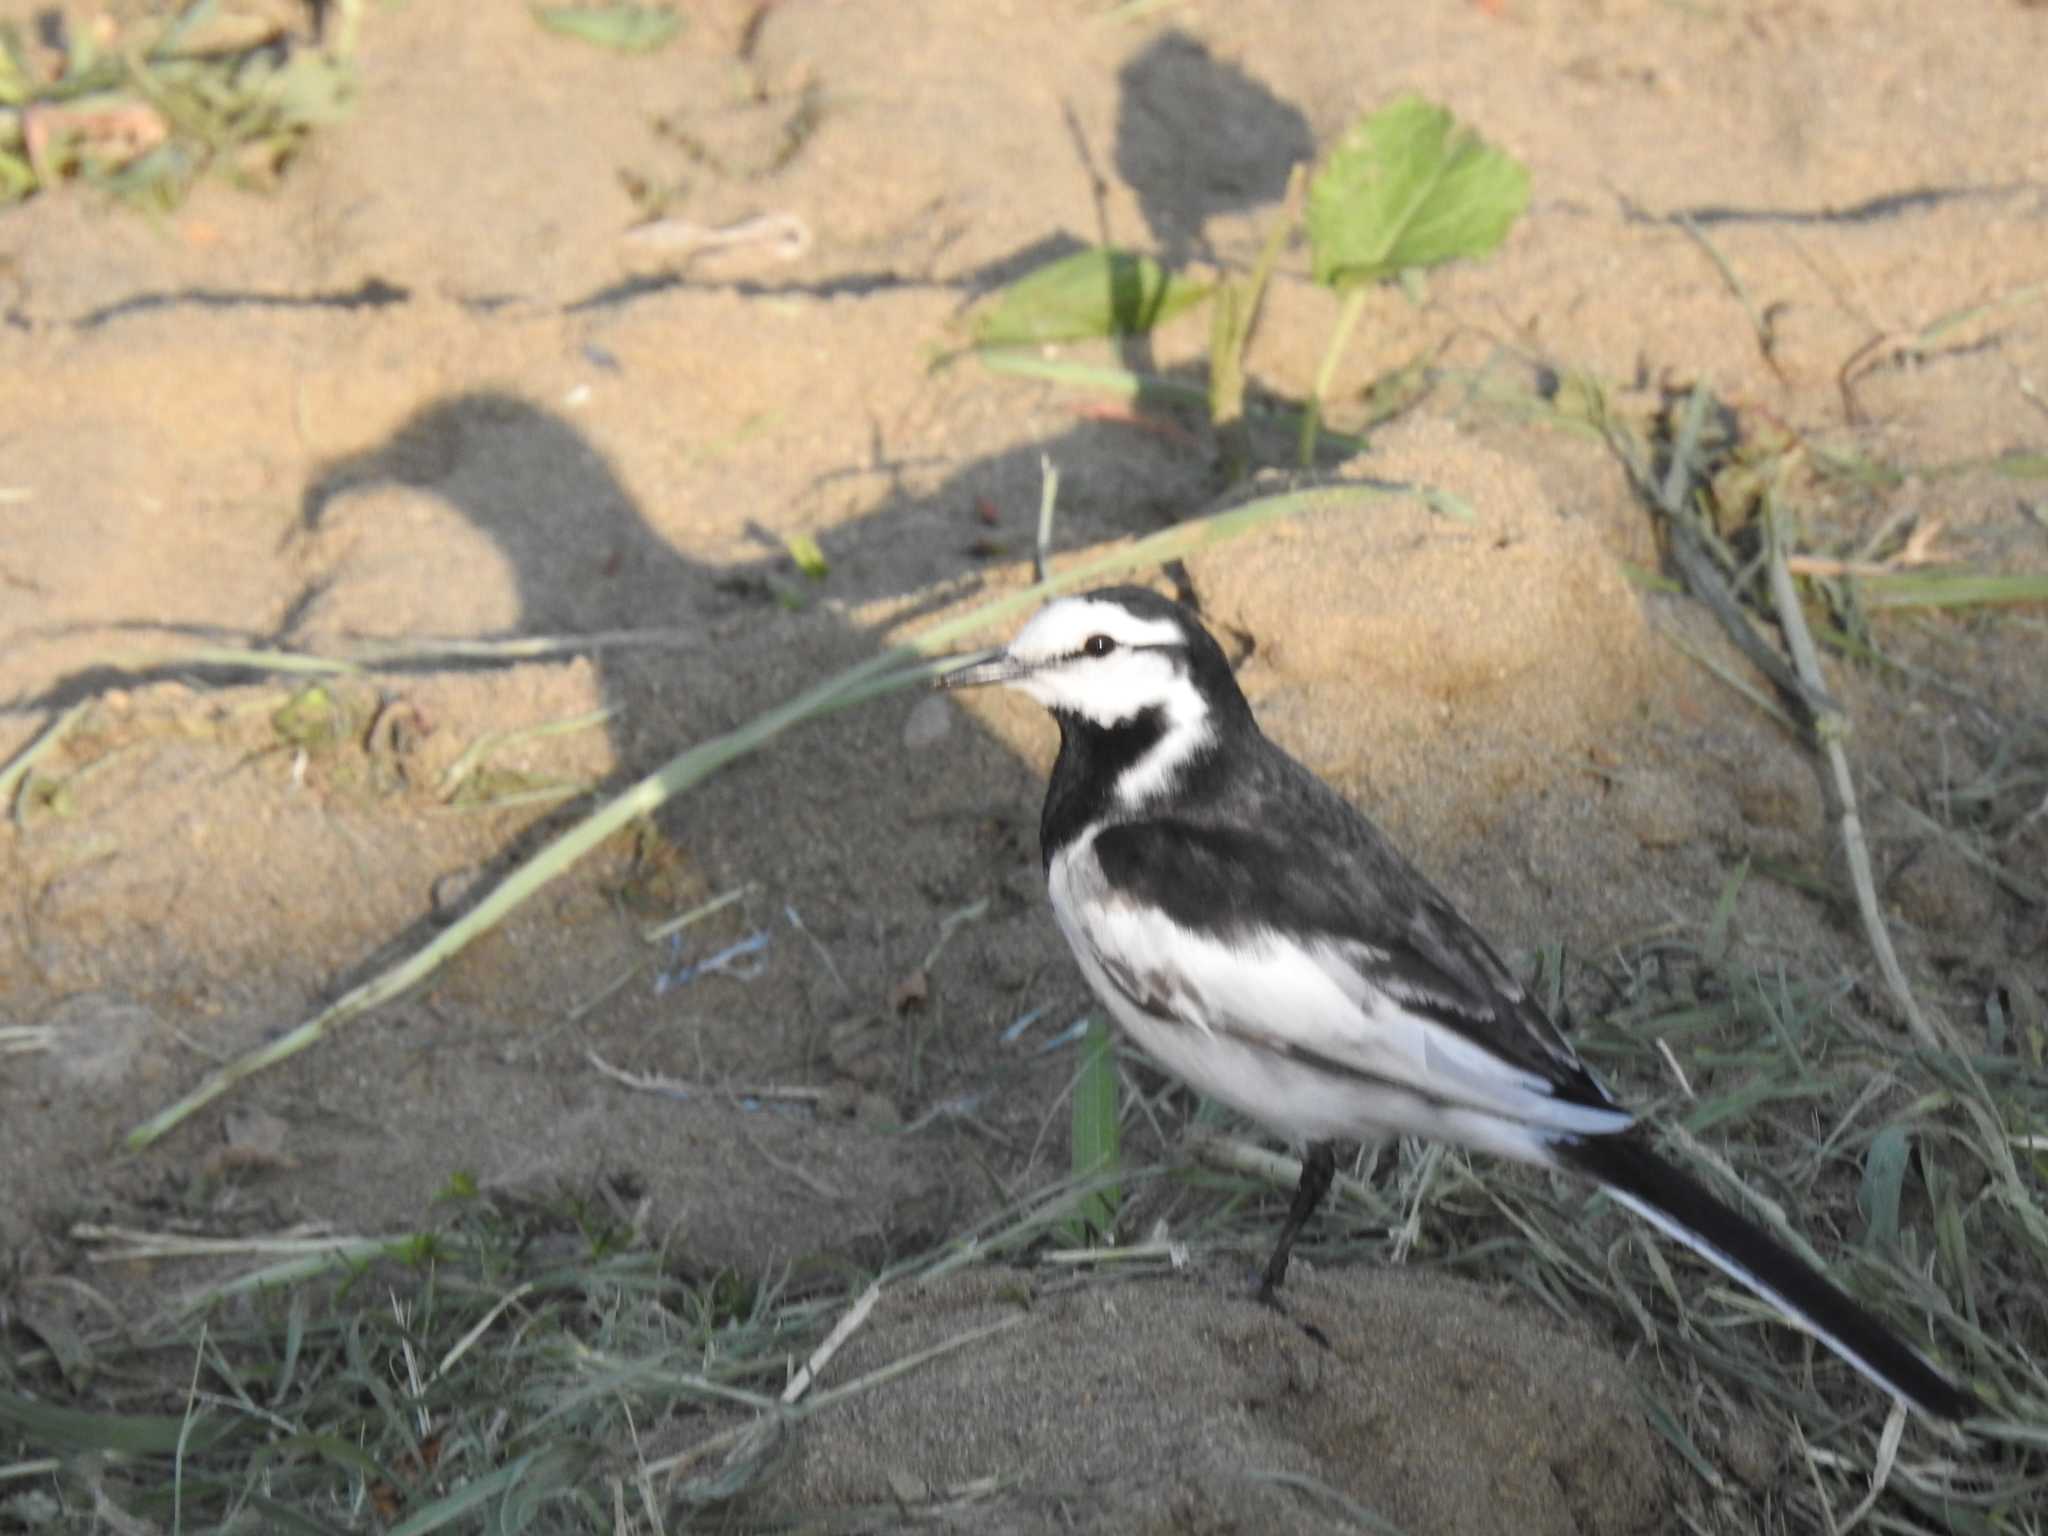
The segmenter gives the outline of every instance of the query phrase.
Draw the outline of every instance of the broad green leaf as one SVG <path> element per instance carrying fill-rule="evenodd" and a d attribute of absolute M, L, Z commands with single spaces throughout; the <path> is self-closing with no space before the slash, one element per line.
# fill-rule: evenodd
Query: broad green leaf
<path fill-rule="evenodd" d="M 1867 1243 L 1873 1248 L 1889 1252 L 1897 1243 L 1901 1192 L 1910 1152 L 1908 1139 L 1903 1128 L 1891 1124 L 1873 1136 L 1867 1153 L 1858 1201 L 1867 1223 Z"/>
<path fill-rule="evenodd" d="M 971 324 L 972 345 L 983 347 L 1024 345 L 1146 332 L 1209 296 L 1209 286 L 1168 273 L 1150 257 L 1109 248 L 1092 248 L 1049 263 L 1007 287 Z"/>
<path fill-rule="evenodd" d="M 1082 1067 L 1074 1090 L 1071 1129 L 1071 1174 L 1079 1180 L 1115 1173 L 1120 1158 L 1119 1093 L 1113 1041 L 1107 1020 L 1099 1014 L 1092 1018 L 1082 1044 Z M 1108 1187 L 1091 1192 L 1081 1199 L 1075 1214 L 1076 1238 L 1105 1237 L 1111 1232 L 1118 1202 L 1116 1188 Z"/>
<path fill-rule="evenodd" d="M 672 11 L 639 5 L 624 4 L 592 7 L 563 6 L 533 6 L 533 16 L 545 29 L 622 52 L 651 52 L 669 43 L 681 30 L 682 18 Z"/>
<path fill-rule="evenodd" d="M 1339 289 L 1379 281 L 1404 271 L 1492 252 L 1528 204 L 1528 176 L 1519 162 L 1487 145 L 1448 111 L 1412 94 L 1361 120 L 1335 148 L 1311 184 L 1306 218 L 1315 280 Z"/>

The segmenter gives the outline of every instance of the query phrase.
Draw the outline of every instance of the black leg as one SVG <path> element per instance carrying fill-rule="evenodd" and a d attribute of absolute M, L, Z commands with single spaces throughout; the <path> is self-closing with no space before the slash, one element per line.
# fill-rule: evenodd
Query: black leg
<path fill-rule="evenodd" d="M 1310 1144 L 1303 1162 L 1302 1173 L 1287 1216 L 1264 1274 L 1258 1295 L 1260 1302 L 1277 1307 L 1277 1293 L 1285 1278 L 1294 1241 L 1330 1188 L 1335 1174 L 1334 1144 L 1326 1141 Z"/>

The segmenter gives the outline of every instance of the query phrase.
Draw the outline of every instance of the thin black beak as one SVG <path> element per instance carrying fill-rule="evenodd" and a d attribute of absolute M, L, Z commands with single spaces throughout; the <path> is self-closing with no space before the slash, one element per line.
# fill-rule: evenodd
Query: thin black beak
<path fill-rule="evenodd" d="M 998 650 L 978 654 L 952 670 L 941 674 L 935 681 L 935 686 L 944 689 L 953 689 L 1010 683 L 1026 675 L 1031 668 L 1011 657 L 1007 652 Z"/>

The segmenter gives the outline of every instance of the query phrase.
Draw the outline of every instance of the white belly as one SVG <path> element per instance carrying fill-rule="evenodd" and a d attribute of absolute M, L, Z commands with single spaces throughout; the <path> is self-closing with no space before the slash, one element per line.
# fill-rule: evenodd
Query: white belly
<path fill-rule="evenodd" d="M 1547 1084 L 1362 986 L 1356 973 L 1280 936 L 1232 947 L 1188 932 L 1160 913 L 1113 900 L 1093 854 L 1091 833 L 1055 856 L 1048 886 L 1057 920 L 1091 988 L 1132 1040 L 1167 1072 L 1295 1143 L 1329 1139 L 1368 1139 L 1389 1133 L 1421 1135 L 1527 1161 L 1545 1162 L 1558 1133 L 1611 1132 L 1629 1123 L 1626 1111 L 1595 1109 L 1554 1099 Z M 1159 993 L 1167 1018 L 1138 1006 L 1108 973 L 1105 963 Z M 1322 1059 L 1303 1061 L 1290 1047 Z"/>

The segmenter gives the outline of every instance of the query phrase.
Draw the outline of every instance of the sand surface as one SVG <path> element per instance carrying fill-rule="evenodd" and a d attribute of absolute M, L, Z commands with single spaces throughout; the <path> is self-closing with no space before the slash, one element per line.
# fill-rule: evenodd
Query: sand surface
<path fill-rule="evenodd" d="M 1374 298 L 1332 392 L 1334 427 L 1360 422 L 1363 386 L 1423 358 L 1434 385 L 1338 474 L 1428 481 L 1472 508 L 1466 523 L 1405 503 L 1278 526 L 1188 567 L 1270 731 L 1357 798 L 1518 958 L 1551 943 L 1596 956 L 1663 924 L 1701 926 L 1744 858 L 1827 861 L 1816 779 L 1799 745 L 1666 639 L 1727 655 L 1701 614 L 1625 579 L 1659 559 L 1650 523 L 1605 447 L 1516 412 L 1550 378 L 1583 370 L 1633 409 L 1696 382 L 1816 443 L 1906 466 L 1958 465 L 2042 441 L 2048 325 L 2024 302 L 1921 332 L 2048 277 L 2048 11 L 2009 0 L 1837 0 L 1188 3 L 1125 21 L 1086 4 L 706 3 L 672 49 L 625 59 L 542 35 L 517 4 L 368 6 L 359 104 L 260 198 L 214 183 L 156 224 L 72 188 L 0 213 L 0 762 L 72 704 L 88 704 L 48 771 L 66 787 L 0 826 L 0 1024 L 56 1026 L 55 1050 L 0 1060 L 0 1248 L 22 1275 L 84 1273 L 75 1221 L 405 1230 L 458 1169 L 509 1190 L 629 1170 L 696 1262 L 761 1272 L 821 1253 L 872 1265 L 928 1247 L 1059 1171 L 1071 1053 L 1031 1053 L 1087 1003 L 1042 902 L 1035 825 L 1052 728 L 1020 701 L 890 698 L 788 736 L 600 850 L 424 988 L 250 1082 L 141 1157 L 112 1151 L 121 1132 L 417 942 L 581 806 L 450 804 L 443 780 L 480 735 L 612 711 L 577 731 L 505 742 L 473 789 L 619 785 L 1022 572 L 1045 454 L 1059 465 L 1062 557 L 1200 512 L 1220 490 L 1205 422 L 934 359 L 963 306 L 1048 253 L 1107 238 L 1181 262 L 1249 266 L 1292 164 L 1402 89 L 1438 98 L 1529 165 L 1534 201 L 1498 256 Z M 1312 1262 L 1297 1300 L 1332 1348 L 1247 1304 L 1240 1268 L 1049 1292 L 997 1343 L 816 1425 L 774 1508 L 946 1506 L 949 1487 L 1002 1480 L 944 1517 L 969 1530 L 1354 1530 L 1331 1488 L 1409 1531 L 1635 1532 L 1735 1519 L 1644 1426 L 1651 1367 L 1556 1325 L 1525 1297 Z M 1899 652 L 1968 687 L 1915 689 L 1844 669 L 1882 880 L 1910 969 L 1957 1018 L 1980 1019 L 1987 978 L 2017 973 L 2048 993 L 2045 917 L 1927 835 L 1907 811 L 1992 762 L 2041 760 L 2048 646 L 2034 620 L 1909 626 Z M 631 638 L 516 662 L 423 664 L 339 681 L 340 740 L 308 746 L 277 723 L 296 686 L 196 666 L 195 647 L 523 636 Z M 1871 491 L 1858 526 L 1940 516 L 1955 555 L 1992 570 L 2048 565 L 2037 489 L 1977 468 Z M 674 189 L 673 212 L 709 226 L 787 213 L 810 233 L 795 260 L 752 245 L 676 262 L 636 245 L 630 179 Z M 1272 395 L 1303 395 L 1337 310 L 1289 253 L 1249 361 Z M 1868 974 L 1858 938 L 1798 891 L 1754 881 L 1734 917 L 1743 943 Z M 858 1343 L 876 1360 L 1015 1304 L 973 1277 L 888 1304 Z M 1198 381 L 1208 334 L 1199 315 L 1127 349 L 1127 362 Z M 743 885 L 751 889 L 650 970 L 641 928 Z M 760 933 L 755 968 L 658 990 L 653 976 Z M 624 1089 L 591 1058 L 706 1085 L 686 1102 Z M 916 1008 L 899 991 L 961 909 L 988 903 L 945 944 Z M 284 1127 L 272 1153 L 226 1156 L 242 1114 Z M 785 547 L 814 536 L 831 574 L 809 584 Z M 163 1275 L 92 1273 L 138 1307 Z M 765 1084 L 826 1089 L 817 1105 L 735 1093 Z M 2048 869 L 2048 817 L 2012 855 Z M 927 1112 L 973 1094 L 977 1126 Z"/>

